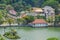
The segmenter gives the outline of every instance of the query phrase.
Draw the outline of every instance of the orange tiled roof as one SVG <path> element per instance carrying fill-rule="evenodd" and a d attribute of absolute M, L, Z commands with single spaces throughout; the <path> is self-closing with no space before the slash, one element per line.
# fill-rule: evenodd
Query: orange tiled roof
<path fill-rule="evenodd" d="M 31 23 L 36 24 L 41 24 L 39 23 L 43 24 L 44 23 L 48 23 L 43 19 L 37 19 L 35 20 Z"/>

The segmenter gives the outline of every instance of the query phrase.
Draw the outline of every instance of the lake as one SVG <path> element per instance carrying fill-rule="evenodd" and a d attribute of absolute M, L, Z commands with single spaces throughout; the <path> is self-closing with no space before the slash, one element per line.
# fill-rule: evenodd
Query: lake
<path fill-rule="evenodd" d="M 5 30 L 4 28 L 0 28 L 0 34 L 4 34 L 4 30 L 6 31 L 5 32 L 12 30 L 10 29 L 15 29 L 20 37 L 22 38 L 19 39 L 14 39 L 15 40 L 46 40 L 48 38 L 53 37 L 60 38 L 60 28 L 52 28 L 54 27 L 50 28 L 37 28 L 25 27 L 6 27 Z M 9 39 L 5 38 L 7 40 L 13 40 L 13 39 Z"/>

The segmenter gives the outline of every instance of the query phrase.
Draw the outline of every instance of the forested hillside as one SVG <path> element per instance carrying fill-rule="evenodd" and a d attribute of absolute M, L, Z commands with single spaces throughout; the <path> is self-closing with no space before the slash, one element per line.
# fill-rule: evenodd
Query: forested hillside
<path fill-rule="evenodd" d="M 60 0 L 0 0 L 0 7 L 3 3 L 3 6 L 7 5 L 11 5 L 16 11 L 20 11 L 28 9 L 32 7 L 42 7 L 47 6 L 45 5 L 51 6 L 56 9 L 58 9 L 60 6 Z"/>

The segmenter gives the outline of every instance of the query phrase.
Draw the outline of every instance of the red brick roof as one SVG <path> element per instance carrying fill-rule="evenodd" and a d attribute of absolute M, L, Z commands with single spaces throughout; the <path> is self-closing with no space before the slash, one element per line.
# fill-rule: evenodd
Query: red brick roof
<path fill-rule="evenodd" d="M 34 24 L 39 24 L 48 23 L 43 19 L 37 19 L 32 22 Z"/>

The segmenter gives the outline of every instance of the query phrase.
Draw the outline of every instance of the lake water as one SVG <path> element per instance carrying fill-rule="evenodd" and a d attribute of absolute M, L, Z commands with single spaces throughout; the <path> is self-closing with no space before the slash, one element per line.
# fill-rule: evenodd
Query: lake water
<path fill-rule="evenodd" d="M 53 37 L 60 38 L 60 31 L 58 29 L 54 28 L 49 28 L 51 29 L 47 28 L 36 28 L 24 27 L 7 27 L 6 29 L 5 27 L 5 32 L 6 32 L 12 29 L 15 29 L 20 37 L 22 38 L 18 39 L 14 39 L 14 40 L 46 40 L 48 38 Z M 4 28 L 0 28 L 0 34 L 4 34 Z M 13 40 L 13 39 L 9 39 L 5 38 L 7 40 Z"/>

